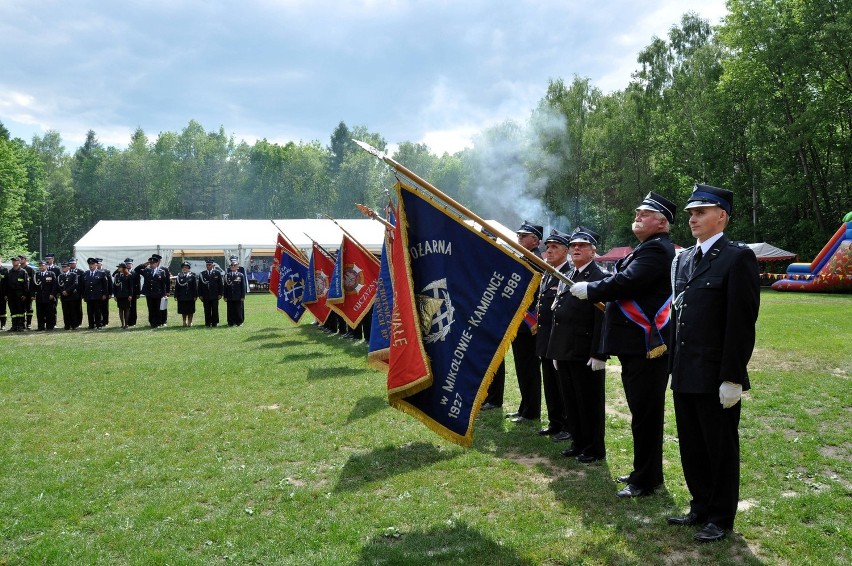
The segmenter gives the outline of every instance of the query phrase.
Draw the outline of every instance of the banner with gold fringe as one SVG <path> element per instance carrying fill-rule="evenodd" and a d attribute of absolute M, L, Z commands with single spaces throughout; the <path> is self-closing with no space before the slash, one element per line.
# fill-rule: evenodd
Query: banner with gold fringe
<path fill-rule="evenodd" d="M 333 273 L 326 303 L 331 309 L 339 314 L 351 328 L 355 328 L 369 312 L 375 296 L 380 265 L 377 258 L 348 234 L 344 234 Z"/>
<path fill-rule="evenodd" d="M 398 226 L 394 241 L 392 263 L 395 299 L 388 379 L 390 405 L 414 416 L 443 437 L 462 446 L 471 446 L 473 425 L 494 374 L 501 363 L 531 302 L 542 276 L 531 266 L 484 233 L 475 229 L 413 187 L 397 182 L 398 208 Z M 401 364 L 410 364 L 417 350 L 422 352 L 421 360 L 427 360 L 432 379 L 407 371 L 414 380 L 409 383 L 396 379 Z M 408 352 L 408 356 L 397 356 L 402 348 Z"/>
<path fill-rule="evenodd" d="M 392 325 L 393 306 L 394 306 L 390 256 L 394 233 L 393 229 L 387 229 L 380 262 L 380 267 L 375 298 L 372 312 L 371 329 L 368 347 L 368 364 L 377 369 L 388 371 Z M 387 208 L 388 220 L 391 225 L 396 225 L 396 215 L 389 204 Z"/>
<path fill-rule="evenodd" d="M 326 303 L 330 279 L 334 269 L 334 261 L 329 257 L 325 253 L 317 243 L 313 242 L 306 278 L 305 289 L 302 302 L 320 324 L 325 323 L 330 313 L 330 309 Z"/>

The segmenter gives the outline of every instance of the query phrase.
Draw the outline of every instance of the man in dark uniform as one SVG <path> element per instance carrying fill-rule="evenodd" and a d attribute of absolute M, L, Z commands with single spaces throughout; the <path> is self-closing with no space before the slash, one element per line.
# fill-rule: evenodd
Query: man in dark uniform
<path fill-rule="evenodd" d="M 107 327 L 109 324 L 109 313 L 110 299 L 113 294 L 113 280 L 108 270 L 103 267 L 103 258 L 95 258 L 97 262 L 97 268 L 105 273 L 107 277 L 108 288 L 107 295 L 107 299 L 101 305 L 102 314 L 101 315 L 102 326 Z"/>
<path fill-rule="evenodd" d="M 223 295 L 224 290 L 223 281 L 223 274 L 221 270 L 215 267 L 213 258 L 206 258 L 206 269 L 200 272 L 198 276 L 198 292 L 203 304 L 205 325 L 207 327 L 217 327 L 219 323 L 219 302 Z"/>
<path fill-rule="evenodd" d="M 682 252 L 675 262 L 673 282 L 673 324 L 670 331 L 672 388 L 681 459 L 685 479 L 691 495 L 690 510 L 685 516 L 668 518 L 668 523 L 678 525 L 704 525 L 693 537 L 700 542 L 710 542 L 722 539 L 733 527 L 739 496 L 740 454 L 738 428 L 741 411 L 741 392 L 750 388 L 747 368 L 755 343 L 755 329 L 760 300 L 758 263 L 753 252 L 746 244 L 728 241 L 723 232 L 729 221 L 732 209 L 733 192 L 706 185 L 696 185 L 686 207 L 690 215 L 689 226 L 697 242 L 694 247 Z"/>
<path fill-rule="evenodd" d="M 72 330 L 78 328 L 82 321 L 79 317 L 81 298 L 79 277 L 75 271 L 71 271 L 68 261 L 61 264 L 61 272 L 58 278 L 63 318 L 64 330 Z"/>
<path fill-rule="evenodd" d="M 30 283 L 28 272 L 21 267 L 21 256 L 12 257 L 12 267 L 7 274 L 5 288 L 11 322 L 11 326 L 10 331 L 24 331 L 26 328 L 26 307 L 29 296 Z"/>
<path fill-rule="evenodd" d="M 628 485 L 616 493 L 617 497 L 635 497 L 649 495 L 663 482 L 662 451 L 665 393 L 668 380 L 668 359 L 662 333 L 668 322 L 668 312 L 671 300 L 671 263 L 674 256 L 674 247 L 669 235 L 670 225 L 674 218 L 674 203 L 651 191 L 636 209 L 632 230 L 640 242 L 632 252 L 616 263 L 614 274 L 595 282 L 579 282 L 570 288 L 571 295 L 594 302 L 607 302 L 602 339 L 602 352 L 619 358 L 622 368 L 622 382 L 631 416 L 631 428 L 634 446 L 633 471 L 616 479 Z"/>
<path fill-rule="evenodd" d="M 232 258 L 229 269 L 224 276 L 224 297 L 226 302 L 228 326 L 241 326 L 244 322 L 244 300 L 246 295 L 245 274 L 239 271 L 240 267 L 237 262 L 236 258 Z"/>
<path fill-rule="evenodd" d="M 133 327 L 136 325 L 138 316 L 137 311 L 138 300 L 141 294 L 141 288 L 140 277 L 133 269 L 134 258 L 126 258 L 123 263 L 126 265 L 128 274 L 131 280 L 131 286 L 132 292 L 129 298 L 129 309 L 125 323 L 127 327 Z"/>
<path fill-rule="evenodd" d="M 547 408 L 549 422 L 547 429 L 554 431 L 550 438 L 555 442 L 568 441 L 572 436 L 571 425 L 566 414 L 559 387 L 557 371 L 553 359 L 547 356 L 553 319 L 552 307 L 560 281 L 557 277 L 547 273 L 543 278 L 540 290 L 538 305 L 538 330 L 536 334 L 536 353 L 541 359 L 541 365 L 545 404 Z M 560 272 L 567 273 L 571 267 L 568 258 L 569 236 L 554 229 L 545 241 L 545 261 Z"/>
<path fill-rule="evenodd" d="M 7 309 L 6 286 L 6 279 L 8 275 L 8 268 L 2 266 L 2 256 L 0 256 L 0 331 L 5 330 L 7 319 Z"/>
<path fill-rule="evenodd" d="M 76 303 L 77 309 L 76 324 L 73 328 L 77 328 L 83 324 L 83 302 L 82 298 L 84 293 L 83 284 L 84 284 L 83 279 L 84 272 L 81 268 L 77 267 L 77 259 L 72 257 L 68 260 L 69 266 L 69 271 L 76 273 L 79 287 L 80 302 Z"/>
<path fill-rule="evenodd" d="M 519 327 L 516 336 L 512 343 L 512 351 L 520 396 L 520 401 L 517 411 L 508 414 L 507 418 L 523 417 L 532 420 L 540 420 L 541 412 L 541 360 L 536 353 L 536 339 L 535 335 L 538 329 L 537 313 L 536 308 L 538 297 L 536 292 L 529 312 Z M 538 256 L 540 243 L 543 238 L 543 227 L 539 225 L 533 225 L 525 221 L 516 232 L 517 240 L 520 245 Z M 547 427 L 540 430 L 540 434 L 554 434 L 560 431 Z"/>
<path fill-rule="evenodd" d="M 133 270 L 136 274 L 144 278 L 142 292 L 146 297 L 147 306 L 149 315 L 149 323 L 152 328 L 157 328 L 164 325 L 165 310 L 161 310 L 161 303 L 163 298 L 169 295 L 171 281 L 169 271 L 160 266 L 162 256 L 153 253 L 147 262 L 138 266 Z"/>
<path fill-rule="evenodd" d="M 82 286 L 82 297 L 85 301 L 88 321 L 88 328 L 91 330 L 99 330 L 103 327 L 102 314 L 103 312 L 101 303 L 108 300 L 108 274 L 103 270 L 97 268 L 97 259 L 88 257 L 87 262 L 89 270 L 84 272 Z"/>
<path fill-rule="evenodd" d="M 608 356 L 600 351 L 600 340 L 604 313 L 593 304 L 579 299 L 571 295 L 566 284 L 560 282 L 553 305 L 553 320 L 547 356 L 557 361 L 558 381 L 566 414 L 571 416 L 573 445 L 561 452 L 564 457 L 576 457 L 581 463 L 591 463 L 605 458 L 605 364 Z M 572 233 L 569 243 L 570 258 L 574 266 L 568 276 L 574 282 L 591 282 L 603 279 L 606 275 L 594 261 L 599 235 L 589 229 L 580 227 Z"/>
<path fill-rule="evenodd" d="M 58 279 L 55 273 L 49 269 L 46 261 L 43 260 L 39 262 L 39 270 L 35 276 L 36 293 L 35 295 L 37 326 L 37 330 L 42 331 L 55 329 L 56 324 L 56 316 L 57 298 L 60 293 Z"/>
<path fill-rule="evenodd" d="M 47 266 L 47 270 L 52 271 L 57 278 L 61 272 L 60 266 L 55 263 L 55 254 L 51 253 L 45 254 L 45 259 Z"/>
<path fill-rule="evenodd" d="M 36 271 L 28 262 L 28 256 L 22 254 L 19 256 L 21 261 L 20 268 L 27 272 L 29 288 L 27 294 L 27 298 L 25 301 L 25 321 L 26 329 L 30 329 L 34 312 L 33 309 L 33 301 L 36 289 L 35 286 L 35 275 Z"/>

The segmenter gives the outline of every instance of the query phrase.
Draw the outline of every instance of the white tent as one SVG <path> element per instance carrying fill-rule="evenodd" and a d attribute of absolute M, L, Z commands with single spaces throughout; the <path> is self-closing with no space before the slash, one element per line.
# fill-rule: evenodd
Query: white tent
<path fill-rule="evenodd" d="M 247 265 L 251 256 L 274 256 L 279 229 L 300 249 L 311 250 L 312 239 L 328 250 L 337 250 L 342 238 L 342 230 L 330 219 L 287 219 L 283 220 L 154 220 L 100 221 L 74 245 L 74 254 L 83 265 L 88 257 L 103 257 L 105 268 L 110 269 L 128 257 L 133 258 L 137 265 L 145 261 L 154 253 L 161 255 L 166 266 L 174 257 L 191 258 L 238 255 L 241 265 Z M 343 219 L 337 221 L 349 234 L 371 251 L 380 253 L 384 239 L 384 227 L 379 223 L 369 219 Z"/>
<path fill-rule="evenodd" d="M 796 259 L 796 254 L 782 249 L 765 242 L 759 243 L 751 243 L 747 245 L 753 250 L 759 261 L 783 261 Z"/>

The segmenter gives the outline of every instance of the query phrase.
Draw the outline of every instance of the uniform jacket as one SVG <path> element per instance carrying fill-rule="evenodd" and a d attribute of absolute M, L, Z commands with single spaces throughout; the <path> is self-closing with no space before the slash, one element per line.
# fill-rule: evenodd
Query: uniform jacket
<path fill-rule="evenodd" d="M 691 248 L 681 253 L 674 265 L 674 298 L 669 342 L 672 391 L 684 393 L 715 393 L 723 381 L 738 383 L 747 391 L 750 386 L 746 368 L 755 344 L 755 328 L 759 307 L 759 270 L 755 255 L 748 246 L 739 242 L 732 242 L 723 236 L 713 244 L 693 271 L 692 260 L 695 248 Z"/>
<path fill-rule="evenodd" d="M 205 300 L 218 300 L 222 296 L 224 291 L 223 282 L 223 274 L 221 270 L 214 268 L 209 274 L 207 270 L 201 271 L 198 275 L 198 296 Z"/>
<path fill-rule="evenodd" d="M 601 351 L 611 355 L 646 356 L 647 350 L 645 334 L 642 328 L 627 318 L 614 301 L 621 299 L 635 301 L 648 318 L 652 319 L 671 296 L 671 262 L 675 255 L 674 248 L 668 233 L 662 233 L 650 237 L 635 248 L 632 253 L 617 262 L 613 274 L 588 285 L 588 299 L 592 302 L 607 302 L 601 341 Z M 660 330 L 665 338 L 666 329 Z"/>
<path fill-rule="evenodd" d="M 35 281 L 36 290 L 34 298 L 38 303 L 56 302 L 60 291 L 59 286 L 58 279 L 55 273 L 50 270 L 36 272 Z"/>
<path fill-rule="evenodd" d="M 86 301 L 95 300 L 99 300 L 104 296 L 109 294 L 108 273 L 102 270 L 96 270 L 94 271 L 85 271 L 83 277 L 82 296 Z"/>
<path fill-rule="evenodd" d="M 8 268 L 0 266 L 0 297 L 5 298 L 6 296 L 6 279 L 8 275 Z"/>
<path fill-rule="evenodd" d="M 6 284 L 5 287 L 7 296 L 10 302 L 14 299 L 19 301 L 23 298 L 29 297 L 30 282 L 28 273 L 24 268 L 10 269 L 5 280 Z"/>
<path fill-rule="evenodd" d="M 112 293 L 115 298 L 129 298 L 135 295 L 135 283 L 136 279 L 133 273 L 129 273 L 123 274 L 119 272 L 115 272 L 112 278 Z"/>
<path fill-rule="evenodd" d="M 229 270 L 224 275 L 224 297 L 226 301 L 230 300 L 230 301 L 243 299 L 246 295 L 245 284 L 245 274 L 239 271 L 233 272 Z"/>
<path fill-rule="evenodd" d="M 161 267 L 156 270 L 141 264 L 134 269 L 134 273 L 144 278 L 141 290 L 142 294 L 151 298 L 158 298 L 168 296 L 171 283 L 168 269 Z"/>
<path fill-rule="evenodd" d="M 186 273 L 181 272 L 176 276 L 175 285 L 175 290 L 174 295 L 176 300 L 187 301 L 195 300 L 198 296 L 198 280 L 196 274 L 192 272 Z"/>
<path fill-rule="evenodd" d="M 58 281 L 60 289 L 60 298 L 62 301 L 75 300 L 79 300 L 81 296 L 80 293 L 80 283 L 78 274 L 74 271 L 69 270 L 67 273 L 61 273 L 58 278 Z M 63 294 L 63 292 L 67 292 L 67 294 Z"/>
<path fill-rule="evenodd" d="M 591 357 L 605 361 L 609 357 L 600 351 L 600 339 L 603 322 L 603 312 L 590 301 L 578 299 L 571 294 L 568 286 L 563 286 L 562 291 L 557 293 L 553 303 L 553 321 L 547 353 L 547 358 L 559 360 L 578 361 L 586 362 Z M 583 271 L 571 278 L 576 282 L 591 282 L 603 279 L 606 275 L 593 260 Z"/>
<path fill-rule="evenodd" d="M 556 295 L 559 281 L 556 277 L 549 274 L 545 274 L 540 288 L 538 306 L 538 330 L 536 334 L 536 354 L 540 357 L 547 357 L 547 353 L 553 319 L 552 308 L 553 301 Z M 570 262 L 566 262 L 560 269 L 560 272 L 567 273 L 571 268 Z"/>

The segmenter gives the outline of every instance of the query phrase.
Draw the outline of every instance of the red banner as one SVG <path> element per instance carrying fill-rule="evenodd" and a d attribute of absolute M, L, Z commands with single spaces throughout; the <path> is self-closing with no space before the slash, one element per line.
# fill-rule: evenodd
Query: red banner
<path fill-rule="evenodd" d="M 289 243 L 282 234 L 278 234 L 277 239 L 275 252 L 269 280 L 269 292 L 277 297 L 279 289 L 279 272 L 282 250 L 287 249 L 293 257 L 301 257 L 301 253 L 290 245 Z"/>
<path fill-rule="evenodd" d="M 341 265 L 341 272 L 343 300 L 333 304 L 329 301 L 327 305 L 333 310 L 342 316 L 350 327 L 355 328 L 369 312 L 375 297 L 377 289 L 380 266 L 379 260 L 371 253 L 362 247 L 354 240 L 344 234 L 342 243 L 338 252 L 338 261 Z"/>
<path fill-rule="evenodd" d="M 321 324 L 324 324 L 328 318 L 330 309 L 326 302 L 327 295 L 331 276 L 334 269 L 334 261 L 323 252 L 315 242 L 312 251 L 311 266 L 313 269 L 313 274 L 309 274 L 309 278 L 312 276 L 313 293 L 310 300 L 304 300 L 303 302 L 307 308 Z"/>

